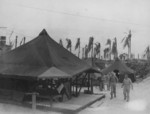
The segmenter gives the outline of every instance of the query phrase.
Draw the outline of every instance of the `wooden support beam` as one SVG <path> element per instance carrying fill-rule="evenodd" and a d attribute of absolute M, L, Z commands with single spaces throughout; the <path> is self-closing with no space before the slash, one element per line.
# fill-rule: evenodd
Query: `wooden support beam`
<path fill-rule="evenodd" d="M 80 84 L 79 92 L 78 90 L 78 95 L 79 95 L 82 88 L 82 85 L 83 85 L 85 78 L 86 80 L 87 73 L 86 73 L 82 81 L 82 84 L 81 86 Z"/>
<path fill-rule="evenodd" d="M 34 92 L 32 95 L 32 109 L 35 110 L 36 110 L 36 94 Z"/>
<path fill-rule="evenodd" d="M 35 92 L 31 93 L 25 93 L 28 95 L 32 95 L 32 109 L 35 110 L 36 110 L 36 96 L 40 94 L 38 93 Z"/>
<path fill-rule="evenodd" d="M 78 80 L 76 76 L 76 96 L 77 98 L 77 93 L 78 87 L 77 82 Z"/>
<path fill-rule="evenodd" d="M 90 89 L 90 74 L 88 72 L 88 93 Z"/>
<path fill-rule="evenodd" d="M 90 76 L 91 82 L 91 94 L 93 94 L 93 80 L 92 76 Z"/>
<path fill-rule="evenodd" d="M 70 77 L 70 97 L 72 97 L 72 79 Z"/>

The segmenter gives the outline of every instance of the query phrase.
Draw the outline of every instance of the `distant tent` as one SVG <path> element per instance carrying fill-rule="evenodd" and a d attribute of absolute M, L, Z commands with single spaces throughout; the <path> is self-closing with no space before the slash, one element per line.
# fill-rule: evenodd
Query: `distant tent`
<path fill-rule="evenodd" d="M 124 74 L 125 73 L 134 75 L 133 74 L 134 72 L 135 71 L 126 66 L 126 64 L 122 61 L 120 59 L 116 58 L 116 60 L 109 66 L 102 70 L 102 73 L 105 74 L 106 74 L 113 71 L 116 72 L 120 71 L 119 72 L 120 74 Z M 134 80 L 135 82 L 135 80 L 134 76 L 131 76 L 130 76 L 133 82 Z M 123 76 L 121 77 L 122 76 L 119 77 L 121 82 L 122 82 L 123 78 Z"/>
<path fill-rule="evenodd" d="M 27 77 L 32 78 L 43 78 L 41 77 L 53 78 L 54 76 L 58 77 L 64 75 L 69 76 L 67 77 L 73 76 L 88 70 L 92 69 L 91 66 L 90 66 L 85 62 L 81 60 L 77 57 L 75 56 L 67 50 L 54 41 L 47 33 L 45 29 L 36 37 L 36 38 L 29 42 L 13 50 L 8 52 L 5 54 L 0 56 L 0 74 L 6 77 L 9 76 L 12 78 L 16 77 L 19 78 Z M 54 70 L 59 71 L 58 73 L 54 72 Z"/>

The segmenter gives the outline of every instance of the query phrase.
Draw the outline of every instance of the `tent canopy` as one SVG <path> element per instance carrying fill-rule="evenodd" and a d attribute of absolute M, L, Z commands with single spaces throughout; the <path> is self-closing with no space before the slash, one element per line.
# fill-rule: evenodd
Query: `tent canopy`
<path fill-rule="evenodd" d="M 45 77 L 49 78 L 53 76 L 62 77 L 62 75 L 65 76 L 65 75 L 70 77 L 78 74 L 92 69 L 91 66 L 90 66 L 80 59 L 74 55 L 66 49 L 53 40 L 48 34 L 45 29 L 36 37 L 36 38 L 25 44 L 16 48 L 16 49 L 10 51 L 0 56 L 0 74 L 5 75 L 13 76 L 24 77 L 40 78 Z"/>
<path fill-rule="evenodd" d="M 115 70 L 118 70 L 120 72 L 129 73 L 133 73 L 135 72 L 124 64 L 126 63 L 124 63 L 120 60 L 117 58 L 111 65 L 104 69 L 102 71 L 103 74 L 106 74 Z"/>
<path fill-rule="evenodd" d="M 39 76 L 38 78 L 53 78 L 54 77 L 55 78 L 60 77 L 58 78 L 66 77 L 70 77 L 70 75 L 60 70 L 55 67 L 52 67 L 50 68 L 40 75 Z"/>

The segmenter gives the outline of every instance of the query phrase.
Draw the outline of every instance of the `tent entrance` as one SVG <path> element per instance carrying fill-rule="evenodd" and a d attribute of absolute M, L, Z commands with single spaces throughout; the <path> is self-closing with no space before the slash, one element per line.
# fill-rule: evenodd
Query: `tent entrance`
<path fill-rule="evenodd" d="M 114 72 L 119 80 L 120 80 L 120 75 L 119 70 L 116 69 L 112 72 Z"/>

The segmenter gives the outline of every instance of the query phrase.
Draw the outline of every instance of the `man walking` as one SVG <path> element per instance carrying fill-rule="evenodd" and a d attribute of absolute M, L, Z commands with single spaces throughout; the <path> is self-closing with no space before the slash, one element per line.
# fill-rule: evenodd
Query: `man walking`
<path fill-rule="evenodd" d="M 133 90 L 133 87 L 132 82 L 130 78 L 128 78 L 128 75 L 125 75 L 125 78 L 124 78 L 122 86 L 123 88 L 124 100 L 127 100 L 128 103 L 130 97 L 129 95 L 130 93 L 130 88 L 131 86 Z"/>
<path fill-rule="evenodd" d="M 116 76 L 114 72 L 112 72 L 109 80 L 109 83 L 111 91 L 110 94 L 111 94 L 111 98 L 109 99 L 113 99 L 113 97 L 116 97 L 116 83 L 118 82 L 118 78 Z"/>

